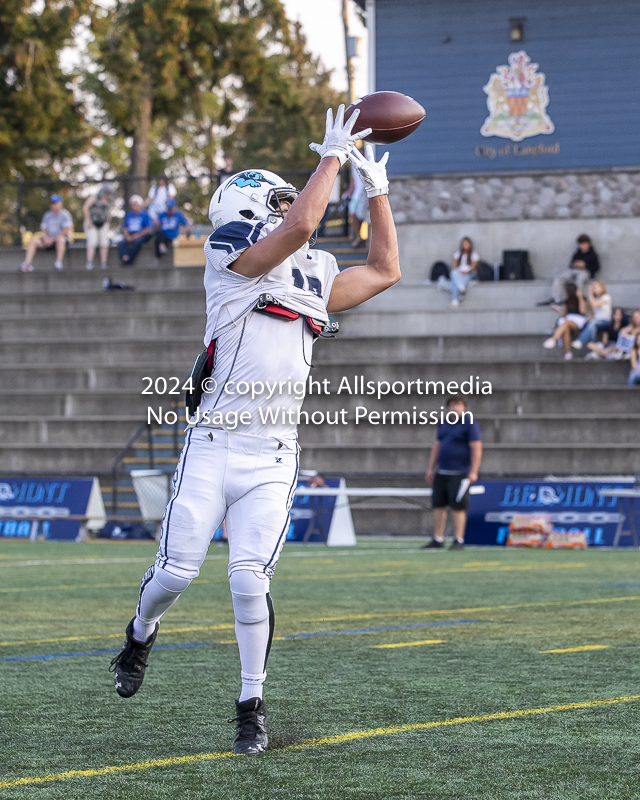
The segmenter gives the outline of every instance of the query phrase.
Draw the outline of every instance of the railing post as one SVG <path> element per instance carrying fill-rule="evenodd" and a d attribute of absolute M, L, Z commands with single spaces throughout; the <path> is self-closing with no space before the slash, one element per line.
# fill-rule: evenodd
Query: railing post
<path fill-rule="evenodd" d="M 148 442 L 149 460 L 149 469 L 155 469 L 154 462 L 153 439 L 152 430 L 152 426 L 150 423 L 147 427 Z"/>
<path fill-rule="evenodd" d="M 118 500 L 117 487 L 117 466 L 118 465 L 114 464 L 112 475 L 112 495 L 111 506 L 113 515 L 117 515 Z"/>
<path fill-rule="evenodd" d="M 22 211 L 23 199 L 24 183 L 19 180 L 17 188 L 16 217 L 16 234 L 15 241 L 17 246 L 22 245 Z"/>

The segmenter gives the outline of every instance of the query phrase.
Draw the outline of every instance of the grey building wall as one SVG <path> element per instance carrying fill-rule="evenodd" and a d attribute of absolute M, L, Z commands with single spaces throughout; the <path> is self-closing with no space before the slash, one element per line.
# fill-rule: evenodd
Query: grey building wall
<path fill-rule="evenodd" d="M 603 280 L 636 280 L 640 278 L 640 168 L 601 171 L 572 171 L 548 173 L 481 175 L 398 176 L 391 180 L 390 198 L 399 232 L 403 270 L 407 280 L 424 280 L 434 260 L 449 260 L 462 236 L 471 236 L 483 259 L 493 263 L 500 261 L 503 249 L 529 249 L 536 278 L 549 278 L 565 267 L 575 247 L 575 237 L 584 232 L 591 236 L 601 257 Z"/>
<path fill-rule="evenodd" d="M 375 29 L 376 89 L 401 91 L 417 99 L 425 108 L 428 114 L 418 131 L 391 147 L 390 171 L 397 174 L 443 172 L 521 170 L 640 165 L 640 5 L 634 0 L 445 0 L 375 0 Z M 488 113 L 485 85 L 498 66 L 507 64 L 509 54 L 523 49 L 546 77 L 549 95 L 548 114 L 555 128 L 552 133 L 530 136 L 516 145 L 507 138 L 481 135 L 480 130 Z M 509 40 L 509 19 L 525 17 L 523 42 Z"/>

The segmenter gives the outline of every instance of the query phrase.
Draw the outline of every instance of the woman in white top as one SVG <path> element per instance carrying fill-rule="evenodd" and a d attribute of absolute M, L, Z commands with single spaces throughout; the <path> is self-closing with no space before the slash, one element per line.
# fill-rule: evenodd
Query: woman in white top
<path fill-rule="evenodd" d="M 581 349 L 589 342 L 596 342 L 599 332 L 605 329 L 610 325 L 612 316 L 612 299 L 604 282 L 596 280 L 591 283 L 588 288 L 588 303 L 590 311 L 590 317 L 577 338 L 571 345 L 576 349 Z"/>
<path fill-rule="evenodd" d="M 465 237 L 461 240 L 459 248 L 453 255 L 453 263 L 450 275 L 452 297 L 451 306 L 456 308 L 459 304 L 459 299 L 460 295 L 464 296 L 468 284 L 475 275 L 475 271 L 480 258 L 478 253 L 474 250 L 472 241 L 469 237 Z"/>
<path fill-rule="evenodd" d="M 174 185 L 168 182 L 166 178 L 162 177 L 152 184 L 148 193 L 147 204 L 147 210 L 152 219 L 156 221 L 162 213 L 166 211 L 166 204 L 168 199 L 175 198 L 177 193 Z"/>

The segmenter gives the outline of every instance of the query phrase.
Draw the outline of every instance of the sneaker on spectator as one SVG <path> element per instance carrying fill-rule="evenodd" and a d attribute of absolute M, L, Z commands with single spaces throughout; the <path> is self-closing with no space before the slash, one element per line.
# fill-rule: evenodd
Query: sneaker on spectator
<path fill-rule="evenodd" d="M 582 342 L 580 340 L 576 340 L 572 342 L 572 347 L 577 350 L 581 350 L 583 346 Z"/>
<path fill-rule="evenodd" d="M 109 267 L 108 266 L 107 262 L 102 262 L 101 265 L 101 269 L 105 270 Z"/>
<path fill-rule="evenodd" d="M 444 548 L 445 544 L 445 540 L 439 540 L 432 538 L 429 542 L 421 546 L 421 549 L 437 549 Z"/>
<path fill-rule="evenodd" d="M 450 303 L 450 307 L 455 308 L 459 306 L 459 300 L 457 299 L 453 299 Z"/>
<path fill-rule="evenodd" d="M 160 243 L 158 247 L 160 254 L 162 254 L 163 255 L 167 253 L 167 247 L 164 243 Z"/>
<path fill-rule="evenodd" d="M 566 352 L 564 356 L 564 360 L 572 360 L 573 358 L 573 353 L 571 352 Z"/>
<path fill-rule="evenodd" d="M 20 270 L 24 273 L 29 273 L 33 272 L 34 268 L 33 265 L 25 261 L 23 261 L 20 267 Z"/>
<path fill-rule="evenodd" d="M 548 337 L 543 343 L 543 347 L 546 349 L 551 349 L 555 348 L 556 344 L 556 340 L 552 337 Z"/>
<path fill-rule="evenodd" d="M 63 268 L 63 262 L 61 261 L 55 261 L 54 264 L 55 269 L 59 271 L 61 271 Z"/>
<path fill-rule="evenodd" d="M 602 356 L 596 352 L 595 351 L 591 351 L 585 356 L 585 360 L 601 360 Z"/>
<path fill-rule="evenodd" d="M 94 266 L 92 262 L 87 262 L 86 267 L 87 270 L 89 271 L 93 270 Z"/>

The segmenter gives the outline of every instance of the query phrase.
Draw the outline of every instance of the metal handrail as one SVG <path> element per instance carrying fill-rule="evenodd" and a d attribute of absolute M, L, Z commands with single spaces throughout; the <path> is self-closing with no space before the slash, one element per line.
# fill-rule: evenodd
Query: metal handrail
<path fill-rule="evenodd" d="M 117 514 L 118 502 L 118 493 L 117 489 L 118 473 L 118 469 L 127 455 L 146 429 L 148 433 L 150 469 L 153 468 L 154 459 L 153 448 L 152 423 L 142 422 L 137 427 L 127 443 L 117 455 L 113 462 L 111 471 L 112 485 L 112 489 L 111 504 L 112 514 Z"/>

